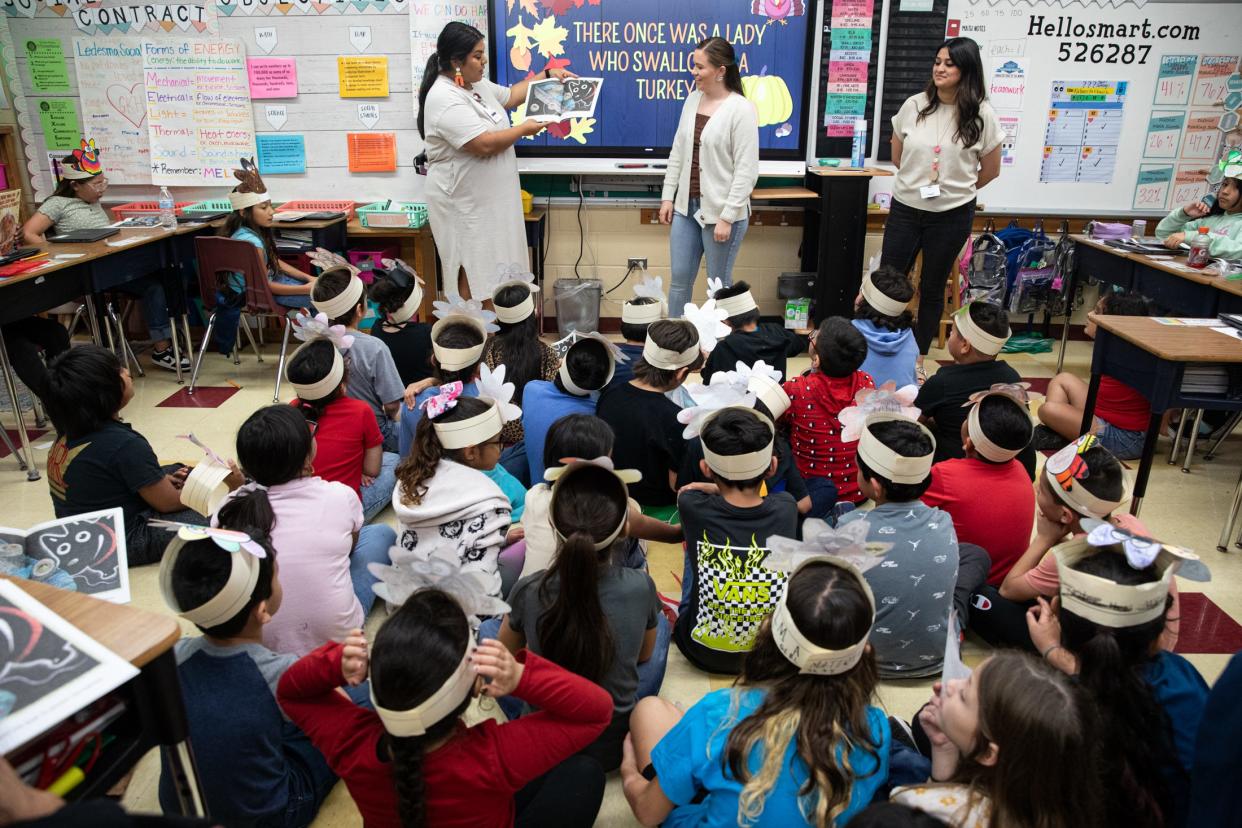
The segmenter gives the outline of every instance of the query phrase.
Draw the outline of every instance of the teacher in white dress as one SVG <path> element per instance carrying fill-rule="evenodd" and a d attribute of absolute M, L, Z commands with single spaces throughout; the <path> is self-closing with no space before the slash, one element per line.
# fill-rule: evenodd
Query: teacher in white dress
<path fill-rule="evenodd" d="M 937 330 L 944 306 L 945 283 L 971 231 L 977 191 L 999 175 L 1003 133 L 998 117 L 986 99 L 982 63 L 977 42 L 965 37 L 946 39 L 935 55 L 931 76 L 925 90 L 907 99 L 892 121 L 892 161 L 898 168 L 882 248 L 882 263 L 908 273 L 918 254 L 922 253 L 918 317 L 915 331 L 920 353 L 919 368 Z"/>
<path fill-rule="evenodd" d="M 514 144 L 523 137 L 537 134 L 547 125 L 529 120 L 511 127 L 506 112 L 526 101 L 527 80 L 506 88 L 486 79 L 486 52 L 484 35 L 474 27 L 456 21 L 448 23 L 438 36 L 436 52 L 429 58 L 419 92 L 418 129 L 424 140 L 428 166 L 425 198 L 433 236 L 444 270 L 446 291 L 456 290 L 465 298 L 475 297 L 490 303 L 492 291 L 498 282 L 498 268 L 530 269 Z M 545 70 L 534 79 L 575 77 L 564 69 Z"/>

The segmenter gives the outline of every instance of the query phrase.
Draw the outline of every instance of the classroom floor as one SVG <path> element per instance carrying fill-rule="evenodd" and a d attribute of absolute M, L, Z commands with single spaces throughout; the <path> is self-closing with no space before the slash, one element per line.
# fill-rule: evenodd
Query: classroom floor
<path fill-rule="evenodd" d="M 1169 441 L 1162 438 L 1141 516 L 1154 535 L 1197 550 L 1213 571 L 1214 579 L 1208 584 L 1179 583 L 1183 590 L 1180 651 L 1194 663 L 1210 683 L 1216 679 L 1231 654 L 1242 647 L 1242 551 L 1217 553 L 1216 544 L 1242 460 L 1241 434 L 1226 441 L 1214 462 L 1204 462 L 1200 452 L 1188 476 L 1166 463 Z M 199 450 L 176 436 L 190 431 L 221 453 L 232 457 L 235 428 L 256 408 L 272 402 L 277 347 L 268 344 L 262 365 L 248 351 L 239 366 L 214 353 L 207 354 L 193 406 L 185 406 L 185 394 L 171 373 L 154 369 L 135 381 L 135 399 L 124 411 L 125 419 L 148 438 L 163 462 L 196 462 Z M 28 483 L 0 444 L 0 501 L 5 505 L 0 523 L 24 527 L 53 517 L 46 479 Z M 688 707 L 708 691 L 728 686 L 732 678 L 704 674 L 689 665 L 673 647 L 661 696 Z M 892 714 L 908 720 L 930 695 L 931 679 L 881 683 L 878 703 Z M 127 806 L 140 811 L 158 811 L 156 792 L 158 765 L 153 752 L 138 766 L 124 799 Z M 676 594 L 682 553 L 678 547 L 655 545 L 649 557 L 651 573 L 662 593 Z M 336 787 L 314 825 L 338 827 L 361 825 L 361 820 L 343 784 Z M 130 571 L 134 606 L 167 613 L 157 589 L 157 567 L 147 566 Z M 1006 359 L 1041 392 L 1056 366 L 1056 353 L 1036 355 L 1006 355 Z M 598 826 L 636 826 L 625 802 L 617 775 L 610 778 Z M 1065 368 L 1087 376 L 1090 356 L 1089 342 L 1071 342 Z M 968 639 L 964 652 L 966 663 L 977 663 L 986 654 L 978 642 Z M 45 467 L 49 436 L 34 438 L 40 472 Z M 948 355 L 934 349 L 926 362 L 930 372 Z M 10 427 L 13 419 L 0 390 L 0 415 Z M 372 633 L 385 613 L 375 610 L 367 625 Z M 790 372 L 804 370 L 806 359 L 790 360 Z M 390 508 L 379 520 L 395 521 Z M 187 633 L 193 632 L 188 622 L 181 622 Z M 292 396 L 286 385 L 280 397 Z"/>

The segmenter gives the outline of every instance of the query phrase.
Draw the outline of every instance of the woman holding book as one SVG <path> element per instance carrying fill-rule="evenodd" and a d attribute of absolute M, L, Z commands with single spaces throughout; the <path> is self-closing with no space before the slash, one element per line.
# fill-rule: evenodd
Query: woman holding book
<path fill-rule="evenodd" d="M 483 33 L 473 27 L 456 21 L 448 23 L 438 36 L 436 52 L 429 58 L 419 92 L 418 129 L 424 140 L 428 167 L 425 199 L 435 243 L 446 274 L 456 274 L 457 290 L 463 298 L 475 297 L 490 305 L 492 290 L 502 280 L 501 273 L 530 271 L 514 144 L 543 130 L 546 124 L 530 120 L 511 127 L 506 112 L 525 103 L 529 81 L 524 80 L 508 88 L 486 79 L 486 45 Z M 564 79 L 576 76 L 563 69 L 545 69 L 533 79 Z"/>

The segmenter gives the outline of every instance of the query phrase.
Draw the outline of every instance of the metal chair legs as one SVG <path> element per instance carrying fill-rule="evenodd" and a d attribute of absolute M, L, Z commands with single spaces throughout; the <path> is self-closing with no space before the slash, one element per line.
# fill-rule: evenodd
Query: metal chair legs
<path fill-rule="evenodd" d="M 1185 474 L 1189 474 L 1200 427 L 1204 414 L 1204 409 L 1198 409 L 1193 423 L 1187 446 L 1186 453 L 1181 471 Z"/>
<path fill-rule="evenodd" d="M 209 318 L 207 328 L 201 345 L 194 363 L 189 387 L 186 395 L 193 396 L 196 382 L 201 366 L 202 361 L 210 343 L 216 319 L 216 313 L 213 312 Z"/>
<path fill-rule="evenodd" d="M 1224 440 L 1228 438 L 1242 421 L 1242 412 L 1234 412 L 1222 427 L 1220 435 L 1210 446 L 1204 457 L 1205 460 L 1213 460 L 1217 451 Z"/>
<path fill-rule="evenodd" d="M 1218 540 L 1217 550 L 1222 552 L 1226 551 L 1235 521 L 1242 505 L 1242 474 L 1240 474 L 1239 479 L 1234 491 L 1229 511 Z M 1241 534 L 1238 541 L 1242 542 Z"/>
<path fill-rule="evenodd" d="M 1187 418 L 1187 410 L 1183 410 L 1179 419 L 1178 425 L 1172 441 L 1172 444 L 1168 461 L 1168 465 L 1175 465 L 1179 454 L 1180 446 L 1184 431 Z"/>
<path fill-rule="evenodd" d="M 291 323 L 289 315 L 284 316 L 284 328 L 276 375 L 273 399 L 274 404 L 280 402 L 279 393 L 285 367 L 287 348 L 291 330 Z"/>

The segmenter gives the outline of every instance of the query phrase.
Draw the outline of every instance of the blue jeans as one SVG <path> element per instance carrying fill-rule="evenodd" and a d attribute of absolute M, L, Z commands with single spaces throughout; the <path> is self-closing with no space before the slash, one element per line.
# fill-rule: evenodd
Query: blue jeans
<path fill-rule="evenodd" d="M 690 302 L 701 259 L 706 256 L 708 278 L 720 278 L 725 286 L 732 285 L 732 270 L 743 238 L 748 227 L 748 217 L 733 223 L 729 241 L 722 243 L 714 241 L 715 224 L 711 223 L 701 228 L 693 217 L 700 207 L 700 199 L 689 199 L 688 215 L 674 212 L 670 233 L 671 279 L 669 306 L 671 317 L 681 317 L 685 303 Z"/>
<path fill-rule="evenodd" d="M 323 756 L 306 735 L 298 731 L 297 736 L 283 740 L 284 754 L 290 770 L 288 777 L 288 799 L 286 809 L 283 814 L 272 815 L 262 820 L 258 824 L 265 827 L 288 826 L 292 828 L 309 825 L 314 819 L 321 805 L 337 782 L 337 775 L 332 772 Z M 293 729 L 293 725 L 286 725 L 288 729 Z"/>
<path fill-rule="evenodd" d="M 656 645 L 651 656 L 647 661 L 638 664 L 638 685 L 636 699 L 640 699 L 658 694 L 666 671 L 672 626 L 662 611 L 658 616 Z"/>
<path fill-rule="evenodd" d="M 374 586 L 378 578 L 369 571 L 368 564 L 373 563 L 387 564 L 391 562 L 390 550 L 396 541 L 395 530 L 384 524 L 370 524 L 362 527 L 350 556 L 350 572 L 354 591 L 365 613 L 369 612 L 375 601 Z"/>
<path fill-rule="evenodd" d="M 530 468 L 524 439 L 503 450 L 498 463 L 525 487 L 529 488 L 531 484 L 530 479 Z"/>
<path fill-rule="evenodd" d="M 805 483 L 813 505 L 805 517 L 829 520 L 837 500 L 837 489 L 835 485 L 828 477 L 806 477 Z"/>
<path fill-rule="evenodd" d="M 382 455 L 382 464 L 380 472 L 369 486 L 364 485 L 360 492 L 365 521 L 369 521 L 382 511 L 391 501 L 396 482 L 395 469 L 400 459 L 399 455 L 393 452 L 385 451 Z"/>
<path fill-rule="evenodd" d="M 1117 427 L 1097 417 L 1095 417 L 1098 427 L 1096 435 L 1102 446 L 1114 454 L 1118 459 L 1125 460 L 1137 459 L 1141 457 L 1146 434 L 1143 430 L 1133 431 Z"/>
<path fill-rule="evenodd" d="M 115 286 L 112 290 L 141 298 L 144 318 L 152 341 L 159 341 L 171 339 L 172 331 L 163 284 L 157 276 L 149 276 L 142 279 L 128 282 Z"/>

